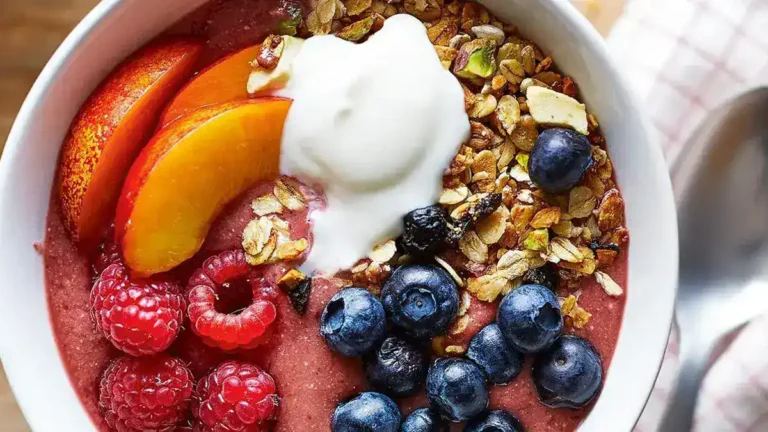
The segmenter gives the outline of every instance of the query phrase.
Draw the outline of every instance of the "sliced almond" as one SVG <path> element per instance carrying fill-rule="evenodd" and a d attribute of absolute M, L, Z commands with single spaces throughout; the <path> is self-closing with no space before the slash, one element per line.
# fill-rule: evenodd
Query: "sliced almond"
<path fill-rule="evenodd" d="M 607 295 L 611 296 L 621 296 L 623 293 L 623 289 L 606 273 L 599 271 L 596 271 L 594 274 L 596 280 L 601 286 Z"/>
<path fill-rule="evenodd" d="M 584 260 L 584 256 L 574 244 L 568 239 L 561 237 L 556 237 L 550 241 L 551 250 L 554 255 L 561 260 L 572 263 L 578 263 Z"/>
<path fill-rule="evenodd" d="M 527 104 L 531 115 L 538 124 L 549 126 L 568 127 L 573 129 L 582 134 L 588 135 L 588 129 L 586 107 L 575 99 L 549 89 L 536 86 L 532 86 L 527 89 Z"/>

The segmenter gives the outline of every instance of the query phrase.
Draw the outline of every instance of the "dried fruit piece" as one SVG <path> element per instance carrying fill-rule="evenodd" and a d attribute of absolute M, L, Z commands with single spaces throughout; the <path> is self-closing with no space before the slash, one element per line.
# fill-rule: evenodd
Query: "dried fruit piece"
<path fill-rule="evenodd" d="M 552 126 L 569 127 L 584 135 L 589 134 L 585 106 L 573 98 L 546 88 L 536 86 L 528 87 L 526 94 L 528 107 L 532 116 L 537 123 L 543 125 Z"/>
<path fill-rule="evenodd" d="M 605 273 L 597 270 L 594 274 L 597 281 L 609 296 L 620 296 L 623 294 L 623 290 L 609 275 Z"/>
<path fill-rule="evenodd" d="M 495 51 L 495 45 L 493 41 L 488 39 L 477 39 L 461 45 L 455 63 L 453 72 L 459 77 L 471 79 L 474 78 L 489 78 L 496 72 Z"/>
<path fill-rule="evenodd" d="M 303 316 L 306 314 L 311 293 L 312 285 L 312 278 L 306 278 L 298 283 L 296 287 L 288 292 L 289 299 L 293 308 L 299 315 Z"/>

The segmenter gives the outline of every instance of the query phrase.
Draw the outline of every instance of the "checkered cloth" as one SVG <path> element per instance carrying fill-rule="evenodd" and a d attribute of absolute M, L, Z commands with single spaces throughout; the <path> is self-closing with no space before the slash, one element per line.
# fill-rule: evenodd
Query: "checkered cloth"
<path fill-rule="evenodd" d="M 723 102 L 751 88 L 768 85 L 768 0 L 631 0 L 608 38 L 609 46 L 618 64 L 639 96 L 652 121 L 668 161 L 685 156 L 683 145 L 698 125 Z M 740 431 L 768 431 L 768 337 L 768 315 L 751 323 L 737 335 L 716 360 L 705 379 L 696 413 L 694 430 L 701 432 Z M 675 381 L 678 364 L 678 346 L 674 334 L 654 390 L 635 432 L 651 432 L 657 429 Z"/>

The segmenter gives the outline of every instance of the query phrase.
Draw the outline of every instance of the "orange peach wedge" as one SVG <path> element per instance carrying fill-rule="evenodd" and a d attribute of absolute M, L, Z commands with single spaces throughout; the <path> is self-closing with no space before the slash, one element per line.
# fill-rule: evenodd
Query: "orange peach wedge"
<path fill-rule="evenodd" d="M 255 45 L 241 50 L 222 59 L 200 72 L 185 86 L 177 94 L 165 110 L 159 123 L 161 127 L 186 114 L 203 106 L 248 98 L 249 96 L 246 90 L 248 79 L 252 69 L 250 62 L 256 58 L 260 50 L 260 45 Z"/>
<path fill-rule="evenodd" d="M 199 250 L 213 221 L 230 201 L 258 182 L 276 177 L 279 172 L 280 142 L 284 123 L 291 101 L 278 98 L 263 98 L 232 102 L 202 108 L 175 121 L 158 133 L 143 150 L 129 171 L 118 204 L 115 225 L 115 234 L 126 264 L 137 276 L 147 276 L 169 270 L 191 257 Z"/>
<path fill-rule="evenodd" d="M 65 224 L 72 239 L 84 249 L 94 247 L 113 214 L 121 186 L 132 161 L 151 136 L 163 107 L 192 74 L 203 47 L 202 41 L 185 38 L 160 39 L 142 48 L 116 68 L 89 97 L 75 118 L 63 145 L 57 179 L 57 191 Z"/>

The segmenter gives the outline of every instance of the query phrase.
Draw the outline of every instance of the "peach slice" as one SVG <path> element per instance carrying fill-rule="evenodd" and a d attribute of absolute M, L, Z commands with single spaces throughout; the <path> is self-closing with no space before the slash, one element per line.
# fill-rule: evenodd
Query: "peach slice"
<path fill-rule="evenodd" d="M 172 38 L 155 41 L 141 49 L 117 67 L 90 96 L 74 119 L 62 149 L 56 187 L 64 221 L 72 240 L 85 250 L 92 248 L 101 237 L 103 229 L 112 215 L 123 180 L 134 158 L 151 136 L 163 106 L 192 74 L 203 48 L 202 41 L 185 38 Z"/>
<path fill-rule="evenodd" d="M 250 62 L 258 56 L 260 49 L 260 45 L 254 45 L 225 57 L 202 71 L 180 90 L 165 110 L 160 121 L 160 126 L 165 126 L 184 115 L 203 106 L 243 99 L 247 99 L 249 96 L 246 90 L 248 80 L 252 69 Z"/>
<path fill-rule="evenodd" d="M 230 201 L 259 181 L 274 178 L 279 174 L 280 144 L 283 126 L 291 101 L 279 98 L 262 98 L 208 106 L 197 110 L 173 122 L 154 137 L 141 153 L 129 171 L 118 205 L 115 226 L 116 241 L 120 244 L 125 262 L 135 275 L 146 276 L 169 270 L 191 257 L 199 250 L 213 221 Z"/>

